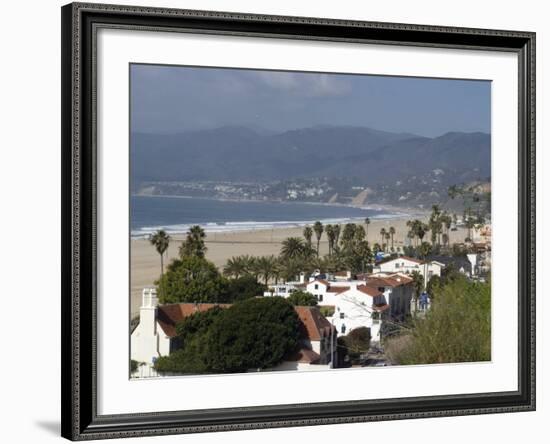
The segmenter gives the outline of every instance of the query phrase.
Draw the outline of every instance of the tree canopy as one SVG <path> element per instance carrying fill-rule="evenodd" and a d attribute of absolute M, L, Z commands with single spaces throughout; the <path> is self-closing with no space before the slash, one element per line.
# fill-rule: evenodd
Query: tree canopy
<path fill-rule="evenodd" d="M 280 363 L 286 354 L 295 350 L 298 343 L 300 321 L 291 304 L 282 298 L 255 298 L 239 302 L 226 309 L 215 309 L 193 315 L 178 325 L 177 329 L 182 348 L 174 352 L 169 356 L 159 358 L 154 366 L 161 372 L 188 373 L 225 373 L 244 372 L 250 369 L 260 369 L 272 367 Z"/>
<path fill-rule="evenodd" d="M 220 298 L 224 293 L 224 281 L 214 264 L 203 258 L 196 256 L 185 256 L 180 259 L 175 259 L 168 265 L 166 273 L 162 276 L 159 285 L 163 290 L 159 301 L 164 304 L 168 303 L 191 302 L 225 302 Z"/>
<path fill-rule="evenodd" d="M 317 300 L 314 295 L 308 292 L 298 290 L 291 293 L 291 294 L 287 299 L 288 302 L 295 306 L 317 306 Z"/>

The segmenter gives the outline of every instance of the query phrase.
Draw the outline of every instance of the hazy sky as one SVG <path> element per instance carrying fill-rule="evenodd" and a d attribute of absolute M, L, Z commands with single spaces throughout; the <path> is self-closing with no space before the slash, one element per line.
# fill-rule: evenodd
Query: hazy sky
<path fill-rule="evenodd" d="M 214 68 L 198 68 L 133 64 L 131 68 L 131 128 L 133 132 L 168 133 L 236 125 L 277 131 L 321 125 L 354 125 L 395 132 L 408 132 L 425 136 L 438 136 L 450 131 L 477 131 L 490 132 L 490 82 L 396 77 L 288 72 Z"/>

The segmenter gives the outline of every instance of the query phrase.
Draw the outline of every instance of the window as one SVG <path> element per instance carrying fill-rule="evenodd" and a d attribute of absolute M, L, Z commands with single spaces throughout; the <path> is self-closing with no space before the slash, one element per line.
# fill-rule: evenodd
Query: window
<path fill-rule="evenodd" d="M 395 264 L 395 268 L 399 268 L 400 267 L 399 263 L 396 262 Z"/>
<path fill-rule="evenodd" d="M 346 328 L 345 324 L 342 324 L 341 329 L 341 333 L 344 334 L 345 334 L 346 330 Z"/>
<path fill-rule="evenodd" d="M 323 295 L 321 294 L 322 295 L 318 295 L 318 301 L 322 302 L 323 300 Z"/>
<path fill-rule="evenodd" d="M 315 291 L 316 290 L 319 288 L 318 284 L 315 284 L 314 287 Z"/>
<path fill-rule="evenodd" d="M 340 319 L 344 319 L 345 317 L 345 313 L 344 312 L 340 312 Z"/>

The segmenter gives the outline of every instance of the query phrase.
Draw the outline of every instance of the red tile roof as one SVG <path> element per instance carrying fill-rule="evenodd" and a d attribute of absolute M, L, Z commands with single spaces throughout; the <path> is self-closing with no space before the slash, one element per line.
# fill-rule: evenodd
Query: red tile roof
<path fill-rule="evenodd" d="M 358 287 L 357 285 L 357 290 L 369 296 L 374 297 L 382 295 L 384 293 L 380 292 L 377 288 L 370 287 L 365 285 L 359 285 Z"/>
<path fill-rule="evenodd" d="M 406 285 L 414 281 L 412 279 L 407 277 L 401 276 L 391 275 L 393 276 L 387 276 L 383 277 L 379 276 L 367 279 L 366 284 L 367 286 L 376 288 L 381 287 L 390 287 L 394 288 L 402 285 Z"/>
<path fill-rule="evenodd" d="M 319 341 L 323 337 L 329 337 L 332 326 L 330 322 L 321 314 L 318 307 L 304 306 L 295 306 L 294 308 L 302 324 L 301 329 L 301 333 L 302 339 L 307 339 L 315 341 Z"/>
<path fill-rule="evenodd" d="M 176 324 L 186 317 L 198 312 L 203 312 L 215 307 L 228 308 L 232 304 L 221 304 L 203 303 L 199 304 L 191 303 L 174 304 L 160 305 L 157 310 L 157 321 L 166 335 L 173 338 L 177 335 L 176 328 Z M 296 306 L 294 308 L 302 324 L 300 329 L 302 339 L 318 341 L 323 337 L 329 336 L 332 326 L 328 320 L 321 314 L 318 307 L 306 306 Z"/>
<path fill-rule="evenodd" d="M 343 292 L 347 291 L 351 288 L 348 286 L 330 286 L 327 290 L 327 292 L 339 294 Z"/>
<path fill-rule="evenodd" d="M 166 335 L 170 337 L 176 337 L 176 324 L 187 316 L 197 312 L 204 312 L 214 307 L 218 306 L 225 309 L 231 305 L 229 304 L 197 303 L 182 303 L 178 304 L 174 304 L 160 305 L 157 310 L 157 321 Z"/>

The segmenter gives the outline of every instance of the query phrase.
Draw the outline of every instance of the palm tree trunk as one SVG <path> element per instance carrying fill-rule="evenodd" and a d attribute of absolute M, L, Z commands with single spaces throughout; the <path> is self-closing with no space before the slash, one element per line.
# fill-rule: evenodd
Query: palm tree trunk
<path fill-rule="evenodd" d="M 161 266 L 161 272 L 159 290 L 160 295 L 159 293 L 160 298 L 159 298 L 162 302 L 163 298 L 163 276 L 164 272 L 163 271 L 164 267 L 163 262 L 163 255 L 161 252 L 160 256 Z"/>

